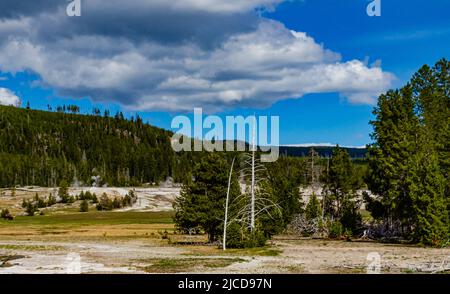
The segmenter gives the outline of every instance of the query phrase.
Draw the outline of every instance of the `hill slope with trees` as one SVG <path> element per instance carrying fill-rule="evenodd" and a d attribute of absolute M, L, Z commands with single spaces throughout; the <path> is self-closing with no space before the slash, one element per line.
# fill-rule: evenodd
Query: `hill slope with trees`
<path fill-rule="evenodd" d="M 9 187 L 17 185 L 57 186 L 64 179 L 72 183 L 77 182 L 90 185 L 95 181 L 100 185 L 130 186 L 162 181 L 171 176 L 175 181 L 182 182 L 189 176 L 192 157 L 199 155 L 194 153 L 174 153 L 171 147 L 170 140 L 172 133 L 146 124 L 139 117 L 125 120 L 120 112 L 115 117 L 101 116 L 98 112 L 94 115 L 83 115 L 61 111 L 51 112 L 0 106 L 0 187 Z"/>

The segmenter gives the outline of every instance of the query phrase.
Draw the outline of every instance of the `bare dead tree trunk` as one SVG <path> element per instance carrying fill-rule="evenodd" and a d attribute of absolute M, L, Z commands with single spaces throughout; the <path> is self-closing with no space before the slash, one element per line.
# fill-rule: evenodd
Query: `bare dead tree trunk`
<path fill-rule="evenodd" d="M 252 152 L 251 181 L 251 219 L 250 228 L 253 233 L 255 226 L 255 138 L 256 120 L 254 123 L 252 137 Z"/>
<path fill-rule="evenodd" d="M 224 224 L 223 243 L 223 249 L 225 252 L 226 248 L 226 233 L 228 222 L 228 215 L 229 199 L 231 183 L 232 175 L 234 164 L 236 157 L 234 157 L 232 161 L 231 168 L 230 168 L 228 184 L 226 201 L 225 214 Z"/>

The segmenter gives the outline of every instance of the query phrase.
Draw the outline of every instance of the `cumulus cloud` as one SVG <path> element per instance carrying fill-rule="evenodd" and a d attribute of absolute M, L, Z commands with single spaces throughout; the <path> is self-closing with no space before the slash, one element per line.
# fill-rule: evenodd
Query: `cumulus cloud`
<path fill-rule="evenodd" d="M 343 61 L 339 54 L 326 49 L 305 33 L 289 30 L 281 23 L 258 16 L 254 9 L 271 9 L 282 0 L 251 0 L 247 1 L 195 0 L 108 1 L 92 0 L 83 2 L 82 18 L 70 18 L 65 15 L 65 1 L 38 0 L 26 2 L 41 2 L 42 6 L 17 6 L 16 1 L 9 1 L 0 14 L 0 71 L 13 73 L 26 70 L 39 74 L 42 84 L 53 88 L 61 95 L 76 97 L 90 97 L 95 100 L 105 100 L 117 102 L 131 109 L 142 110 L 190 110 L 194 107 L 203 107 L 207 111 L 213 112 L 233 107 L 266 107 L 282 99 L 297 98 L 309 93 L 338 92 L 352 103 L 373 103 L 378 95 L 390 86 L 393 75 L 382 70 L 380 66 L 369 67 L 366 63 L 356 60 Z"/>
<path fill-rule="evenodd" d="M 20 102 L 21 104 L 19 97 L 14 94 L 13 92 L 6 88 L 0 88 L 0 105 L 12 106 L 16 106 L 16 107 L 20 106 Z"/>

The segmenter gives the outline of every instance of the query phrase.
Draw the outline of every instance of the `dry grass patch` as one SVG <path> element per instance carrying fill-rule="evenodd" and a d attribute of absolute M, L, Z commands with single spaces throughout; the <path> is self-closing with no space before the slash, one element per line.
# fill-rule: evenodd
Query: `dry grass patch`
<path fill-rule="evenodd" d="M 215 268 L 221 268 L 229 266 L 235 263 L 245 262 L 245 260 L 240 258 L 179 258 L 175 259 L 154 259 L 140 260 L 139 263 L 149 263 L 149 265 L 143 266 L 142 269 L 147 272 L 152 273 L 179 273 L 183 272 L 204 271 Z"/>
<path fill-rule="evenodd" d="M 9 250 L 31 251 L 53 251 L 64 250 L 64 247 L 60 246 L 46 245 L 33 245 L 7 244 L 0 244 L 0 249 Z"/>

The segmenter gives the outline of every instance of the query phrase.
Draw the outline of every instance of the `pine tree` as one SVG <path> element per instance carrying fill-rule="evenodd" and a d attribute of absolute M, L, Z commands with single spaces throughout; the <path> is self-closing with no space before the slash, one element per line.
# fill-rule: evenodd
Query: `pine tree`
<path fill-rule="evenodd" d="M 64 203 L 69 203 L 69 199 L 68 186 L 67 181 L 63 180 L 62 179 L 59 185 L 58 194 L 58 195 L 61 199 L 61 202 Z"/>
<path fill-rule="evenodd" d="M 214 242 L 223 231 L 223 225 L 225 202 L 228 184 L 228 176 L 229 167 L 227 162 L 218 153 L 210 153 L 195 165 L 193 172 L 193 181 L 182 186 L 181 195 L 176 200 L 174 204 L 175 214 L 174 220 L 178 229 L 185 231 L 197 230 L 199 228 L 208 234 L 209 242 Z M 239 195 L 240 191 L 239 185 L 236 177 L 233 177 L 230 193 L 230 198 L 233 199 Z"/>
<path fill-rule="evenodd" d="M 355 180 L 353 164 L 349 155 L 346 150 L 337 146 L 333 151 L 328 173 L 325 178 L 324 199 L 324 211 L 325 215 L 330 217 L 335 220 L 340 222 L 344 227 L 344 229 L 351 231 L 355 233 L 359 226 L 361 219 L 359 212 L 359 206 L 356 200 L 356 192 L 359 187 L 359 181 Z"/>
<path fill-rule="evenodd" d="M 387 220 L 387 224 L 391 229 L 397 221 L 407 225 L 411 222 L 410 212 L 412 204 L 409 195 L 408 183 L 406 181 L 407 177 L 410 172 L 409 165 L 409 160 L 415 153 L 417 149 L 416 136 L 416 132 L 419 127 L 419 121 L 415 115 L 413 102 L 411 88 L 408 86 L 400 90 L 390 91 L 379 97 L 378 105 L 374 111 L 376 119 L 371 122 L 374 127 L 374 132 L 371 137 L 376 142 L 369 147 L 369 169 L 367 183 L 369 188 L 378 198 L 374 200 L 380 204 L 376 207 L 383 207 L 382 217 Z"/>
<path fill-rule="evenodd" d="M 448 217 L 450 217 L 450 60 L 442 59 L 437 62 L 433 68 L 425 65 L 413 76 L 411 83 L 413 88 L 417 106 L 417 111 L 426 130 L 427 142 L 431 144 L 430 148 L 433 148 L 437 152 L 439 168 L 446 184 L 444 193 Z"/>
<path fill-rule="evenodd" d="M 89 205 L 87 200 L 83 200 L 80 204 L 80 212 L 88 212 L 89 210 Z"/>
<path fill-rule="evenodd" d="M 450 62 L 444 58 L 436 63 L 433 69 L 425 65 L 413 76 L 411 83 L 417 111 L 422 123 L 426 130 L 426 134 L 429 138 L 428 142 L 432 144 L 431 148 L 435 149 L 438 155 L 439 165 L 445 178 L 449 179 L 450 165 Z"/>
<path fill-rule="evenodd" d="M 326 203 L 334 207 L 327 207 L 327 212 L 332 214 L 334 217 L 339 218 L 342 214 L 342 207 L 344 202 L 353 197 L 356 190 L 357 189 L 353 174 L 353 165 L 350 157 L 347 151 L 341 148 L 337 145 L 333 152 L 328 173 L 328 174 L 325 178 L 325 190 L 327 199 Z M 334 205 L 329 203 L 336 203 Z"/>
<path fill-rule="evenodd" d="M 270 200 L 277 204 L 281 210 L 280 214 L 275 206 L 270 212 L 270 216 L 266 214 L 263 218 L 263 227 L 267 236 L 270 236 L 281 232 L 292 221 L 294 216 L 302 211 L 303 204 L 299 189 L 302 177 L 301 174 L 302 171 L 296 166 L 299 163 L 294 159 L 285 157 L 281 157 L 277 161 L 267 165 L 267 181 L 261 182 L 261 191 L 267 193 Z"/>
<path fill-rule="evenodd" d="M 441 246 L 449 242 L 449 236 L 448 225 L 449 221 L 444 194 L 446 183 L 439 167 L 439 162 L 437 153 L 431 148 L 427 147 L 431 145 L 424 134 L 420 147 L 421 149 L 414 156 L 410 158 L 410 173 L 408 179 L 410 196 L 413 210 L 411 211 L 412 221 L 412 236 L 414 241 L 426 245 Z"/>
<path fill-rule="evenodd" d="M 313 194 L 310 198 L 308 203 L 305 209 L 305 216 L 307 220 L 312 220 L 318 218 L 322 216 L 322 211 L 319 200 L 318 199 L 314 192 Z"/>
<path fill-rule="evenodd" d="M 56 199 L 52 194 L 51 192 L 47 200 L 47 205 L 48 207 L 52 206 L 56 204 Z"/>
<path fill-rule="evenodd" d="M 374 111 L 376 118 L 372 123 L 374 127 L 374 132 L 372 136 L 375 142 L 369 149 L 369 170 L 367 182 L 370 190 L 377 196 L 373 199 L 366 197 L 368 208 L 373 210 L 376 217 L 385 221 L 392 228 L 395 222 L 400 225 L 396 228 L 403 236 L 426 245 L 439 246 L 448 242 L 450 229 L 449 224 L 449 170 L 450 92 L 449 63 L 445 60 L 441 60 L 432 68 L 425 65 L 414 76 L 411 83 L 400 90 L 392 91 L 380 96 L 378 105 Z"/>

